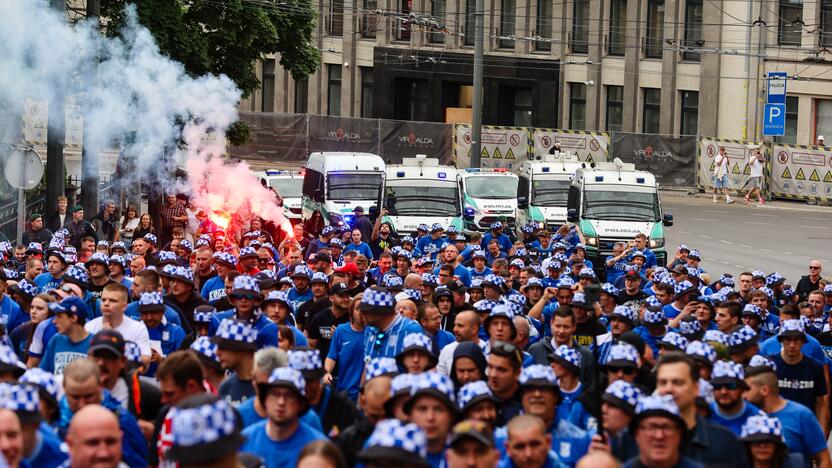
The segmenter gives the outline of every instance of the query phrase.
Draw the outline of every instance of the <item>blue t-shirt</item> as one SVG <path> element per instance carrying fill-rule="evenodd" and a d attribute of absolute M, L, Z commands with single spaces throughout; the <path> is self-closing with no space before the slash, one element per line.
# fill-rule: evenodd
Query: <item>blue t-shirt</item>
<path fill-rule="evenodd" d="M 342 253 L 346 253 L 352 251 L 356 251 L 363 255 L 371 261 L 374 259 L 371 249 L 367 243 L 363 242 L 357 245 L 355 243 L 351 242 L 345 246 Z"/>
<path fill-rule="evenodd" d="M 432 236 L 427 235 L 420 238 L 419 239 L 416 244 L 415 249 L 420 256 L 429 255 L 431 259 L 435 259 L 442 245 L 447 242 L 444 238 L 432 239 Z"/>
<path fill-rule="evenodd" d="M 216 276 L 207 281 L 203 286 L 200 293 L 202 297 L 210 303 L 213 304 L 223 299 L 226 295 L 224 278 Z"/>
<path fill-rule="evenodd" d="M 52 337 L 58 333 L 55 325 L 53 317 L 51 317 L 38 324 L 36 328 L 29 349 L 29 355 L 35 357 L 42 357 L 48 344 Z"/>
<path fill-rule="evenodd" d="M 678 316 L 681 312 L 682 311 L 678 309 L 673 305 L 672 301 L 671 303 L 665 305 L 662 309 L 669 321 L 670 320 L 671 320 Z"/>
<path fill-rule="evenodd" d="M 86 358 L 92 336 L 89 332 L 86 337 L 78 342 L 72 342 L 66 335 L 60 334 L 56 334 L 49 340 L 39 366 L 43 370 L 58 375 L 62 374 L 65 367 L 75 360 Z"/>
<path fill-rule="evenodd" d="M 591 439 L 590 434 L 565 420 L 559 420 L 559 422 L 549 428 L 548 432 L 552 435 L 551 447 L 558 460 L 566 466 L 574 467 L 579 459 L 587 453 Z M 500 451 L 504 458 L 506 458 L 505 442 L 507 439 L 507 431 L 506 427 L 500 427 L 495 432 L 495 445 Z"/>
<path fill-rule="evenodd" d="M 472 278 L 480 277 L 482 278 L 493 273 L 493 271 L 487 266 L 485 266 L 483 270 L 484 271 L 479 272 L 473 267 L 469 268 L 469 273 Z"/>
<path fill-rule="evenodd" d="M 246 428 L 242 434 L 246 440 L 241 448 L 242 452 L 249 452 L 259 456 L 264 460 L 267 468 L 284 468 L 296 466 L 297 458 L 304 446 L 313 441 L 327 439 L 325 435 L 303 424 L 299 424 L 295 433 L 284 441 L 278 442 L 271 439 L 266 432 L 267 421 L 262 421 Z"/>
<path fill-rule="evenodd" d="M 812 358 L 818 362 L 827 365 L 829 362 L 819 342 L 813 336 L 806 334 L 806 343 L 802 346 L 801 350 L 803 354 Z M 762 342 L 759 353 L 765 356 L 770 356 L 779 354 L 782 347 L 781 343 L 777 340 L 777 336 L 772 336 L 772 337 Z"/>
<path fill-rule="evenodd" d="M 225 399 L 230 405 L 236 408 L 251 398 L 255 398 L 255 390 L 253 385 L 253 381 L 249 380 L 244 381 L 239 379 L 236 373 L 233 373 L 223 381 L 218 390 L 218 395 Z"/>
<path fill-rule="evenodd" d="M 327 358 L 334 360 L 338 363 L 337 371 L 336 390 L 347 394 L 351 400 L 356 401 L 360 388 L 360 381 L 364 366 L 364 331 L 354 331 L 348 322 L 337 326 L 332 337 Z"/>
<path fill-rule="evenodd" d="M 749 417 L 764 414 L 759 408 L 746 401 L 742 401 L 743 409 L 735 415 L 731 416 L 727 416 L 721 413 L 718 405 L 714 402 L 710 404 L 711 411 L 708 419 L 712 422 L 723 426 L 729 429 L 739 437 L 743 426 Z"/>
<path fill-rule="evenodd" d="M 180 348 L 184 340 L 186 335 L 183 329 L 178 325 L 171 323 L 165 323 L 153 328 L 147 328 L 150 341 L 161 341 L 162 351 L 166 357 Z M 156 362 L 150 364 L 146 374 L 149 378 L 154 376 L 158 366 Z"/>
<path fill-rule="evenodd" d="M 23 460 L 29 463 L 32 467 L 43 468 L 54 468 L 59 466 L 68 458 L 69 454 L 61 449 L 62 442 L 55 432 L 44 423 L 41 423 L 35 435 L 35 446 L 30 454 Z"/>
<path fill-rule="evenodd" d="M 180 317 L 178 313 L 174 309 L 167 305 L 165 305 L 164 317 L 167 322 L 176 324 L 181 327 L 182 325 Z M 141 315 L 138 308 L 138 302 L 135 301 L 128 304 L 125 310 L 125 315 L 138 321 L 141 321 Z"/>
<path fill-rule="evenodd" d="M 642 338 L 646 345 L 650 346 L 655 356 L 659 356 L 658 342 L 664 337 L 664 333 L 660 336 L 656 336 L 649 333 L 648 329 L 644 326 L 640 326 L 633 330 L 636 333 Z"/>
<path fill-rule="evenodd" d="M 265 420 L 266 418 L 259 415 L 254 408 L 255 398 L 250 398 L 236 408 L 243 420 L 243 427 L 245 428 Z M 304 424 L 319 432 L 322 432 L 322 428 L 319 416 L 317 414 L 311 407 L 304 415 L 299 418 L 299 421 Z"/>
<path fill-rule="evenodd" d="M 0 325 L 4 326 L 7 333 L 12 331 L 20 325 L 30 320 L 29 314 L 23 312 L 19 305 L 8 296 L 4 294 L 0 302 Z"/>
<path fill-rule="evenodd" d="M 257 349 L 269 346 L 277 346 L 278 342 L 277 337 L 278 330 L 276 325 L 269 320 L 264 314 L 258 314 L 256 319 L 250 322 L 257 331 Z M 235 309 L 231 309 L 213 315 L 211 323 L 209 326 L 209 336 L 214 336 L 222 320 L 227 318 L 236 319 Z M 296 333 L 296 346 L 306 346 L 307 342 L 304 336 L 303 341 L 298 341 L 298 337 Z"/>
<path fill-rule="evenodd" d="M 790 452 L 800 453 L 808 463 L 816 454 L 827 448 L 823 432 L 813 412 L 802 405 L 788 400 L 786 406 L 779 411 L 769 414 L 779 419 L 782 425 L 783 435 Z"/>
<path fill-rule="evenodd" d="M 312 291 L 308 287 L 305 292 L 299 292 L 294 287 L 288 290 L 287 299 L 290 304 L 292 308 L 292 312 L 297 315 L 300 307 L 305 303 L 313 300 L 313 295 Z"/>
<path fill-rule="evenodd" d="M 471 286 L 471 281 L 472 277 L 469 269 L 460 264 L 455 267 L 453 274 L 467 287 Z M 436 267 L 433 272 L 433 274 L 438 275 L 439 273 L 440 267 Z"/>
<path fill-rule="evenodd" d="M 508 253 L 511 249 L 513 245 L 509 237 L 505 234 L 501 234 L 498 236 L 496 236 L 501 251 Z M 481 244 L 482 249 L 486 250 L 489 243 L 491 239 L 495 237 L 490 231 L 483 236 Z"/>
<path fill-rule="evenodd" d="M 403 342 L 406 335 L 413 333 L 422 333 L 422 327 L 416 322 L 408 318 L 398 315 L 386 330 L 380 331 L 374 327 L 369 326 L 364 329 L 364 359 L 367 363 L 371 358 L 382 357 L 389 357 L 394 358 L 403 348 Z"/>
<path fill-rule="evenodd" d="M 38 287 L 39 292 L 44 293 L 54 289 L 58 288 L 62 282 L 62 277 L 58 278 L 54 278 L 49 272 L 45 272 L 38 275 L 33 281 L 34 285 Z"/>
<path fill-rule="evenodd" d="M 606 281 L 611 284 L 615 284 L 617 279 L 623 275 L 625 268 L 628 263 L 626 259 L 621 259 L 615 263 L 610 267 L 606 266 L 606 262 L 615 257 L 611 255 L 605 259 L 605 263 Z"/>
<path fill-rule="evenodd" d="M 561 402 L 558 406 L 557 411 L 557 419 L 562 418 L 580 428 L 594 434 L 597 430 L 597 420 L 587 411 L 582 402 L 578 399 L 581 395 L 583 391 L 583 384 L 579 383 L 578 387 L 571 392 L 566 392 L 561 389 Z"/>

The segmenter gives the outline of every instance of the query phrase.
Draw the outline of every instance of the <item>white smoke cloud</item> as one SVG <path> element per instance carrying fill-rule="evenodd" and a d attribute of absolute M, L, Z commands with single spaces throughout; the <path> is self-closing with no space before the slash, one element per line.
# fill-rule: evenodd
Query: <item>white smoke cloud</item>
<path fill-rule="evenodd" d="M 135 162 L 135 169 L 127 176 L 131 185 L 152 177 L 163 185 L 161 189 L 192 193 L 198 205 L 204 209 L 222 209 L 231 213 L 252 212 L 279 223 L 285 221 L 279 208 L 273 206 L 271 193 L 262 187 L 246 166 L 230 167 L 217 158 L 226 151 L 214 136 L 221 135 L 238 118 L 236 107 L 242 93 L 227 76 L 188 77 L 182 65 L 162 55 L 148 30 L 140 25 L 133 10 L 128 11 L 127 26 L 119 38 L 103 38 L 93 22 L 85 21 L 70 25 L 63 15 L 50 8 L 46 0 L 0 0 L 0 109 L 7 115 L 22 115 L 24 98 L 55 102 L 73 95 L 77 97 L 84 120 L 84 145 L 86 150 L 96 154 L 114 146 Z M 176 186 L 166 175 L 176 164 L 187 167 L 190 181 L 187 187 Z M 0 119 L 0 137 L 7 139 L 19 128 L 19 120 Z M 163 154 L 175 152 L 177 157 L 163 160 Z"/>

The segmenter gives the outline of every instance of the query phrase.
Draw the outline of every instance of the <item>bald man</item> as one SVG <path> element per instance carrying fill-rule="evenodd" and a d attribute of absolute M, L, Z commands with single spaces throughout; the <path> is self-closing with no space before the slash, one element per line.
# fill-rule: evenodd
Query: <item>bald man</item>
<path fill-rule="evenodd" d="M 618 468 L 622 465 L 610 454 L 602 451 L 593 451 L 581 458 L 577 463 L 576 468 Z"/>
<path fill-rule="evenodd" d="M 456 341 L 443 347 L 440 353 L 436 370 L 448 376 L 452 366 L 454 353 L 459 343 L 469 341 L 477 343 L 484 349 L 486 343 L 479 338 L 479 331 L 481 324 L 481 320 L 478 314 L 473 311 L 461 311 L 454 317 L 453 333 L 456 339 Z"/>
<path fill-rule="evenodd" d="M 116 468 L 122 460 L 122 436 L 117 418 L 113 412 L 104 407 L 97 404 L 92 404 L 82 407 L 72 418 L 66 440 L 69 450 L 72 468 L 100 467 L 105 468 L 109 467 Z"/>
<path fill-rule="evenodd" d="M 362 411 L 362 415 L 358 421 L 341 432 L 335 441 L 346 457 L 349 466 L 355 466 L 357 452 L 363 447 L 366 441 L 372 433 L 376 424 L 385 417 L 384 403 L 390 398 L 391 377 L 387 376 L 380 376 L 372 379 L 365 384 L 359 396 L 358 403 L 359 407 Z"/>
<path fill-rule="evenodd" d="M 0 453 L 9 467 L 16 468 L 20 465 L 23 457 L 24 447 L 23 435 L 21 422 L 15 412 L 7 409 L 0 409 Z"/>

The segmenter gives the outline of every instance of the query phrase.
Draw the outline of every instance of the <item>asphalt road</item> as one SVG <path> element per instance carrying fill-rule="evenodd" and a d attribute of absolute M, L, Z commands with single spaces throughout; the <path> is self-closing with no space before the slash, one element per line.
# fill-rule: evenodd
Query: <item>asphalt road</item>
<path fill-rule="evenodd" d="M 794 286 L 801 276 L 808 273 L 808 263 L 810 259 L 820 259 L 824 266 L 823 276 L 832 276 L 832 207 L 811 206 L 796 202 L 775 201 L 766 206 L 745 206 L 741 198 L 731 205 L 726 205 L 723 198 L 719 204 L 714 204 L 710 196 L 691 196 L 678 193 L 663 193 L 662 198 L 664 212 L 674 214 L 675 224 L 666 232 L 668 249 L 675 249 L 681 243 L 685 243 L 690 247 L 700 250 L 702 257 L 701 266 L 714 277 L 726 272 L 736 275 L 741 271 L 759 269 L 769 272 L 778 271 Z"/>

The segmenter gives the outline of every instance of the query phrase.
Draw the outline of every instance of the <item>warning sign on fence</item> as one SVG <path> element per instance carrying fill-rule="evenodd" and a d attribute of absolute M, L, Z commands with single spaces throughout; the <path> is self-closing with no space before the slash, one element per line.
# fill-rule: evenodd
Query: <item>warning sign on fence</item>
<path fill-rule="evenodd" d="M 748 162 L 755 148 L 759 147 L 759 143 L 748 141 L 722 139 L 710 137 L 701 137 L 698 142 L 697 165 L 697 187 L 709 192 L 713 189 L 713 183 L 714 161 L 720 147 L 725 147 L 729 163 L 729 189 L 735 192 L 745 192 L 750 187 L 746 186 L 752 170 Z M 766 147 L 761 147 L 764 157 L 766 156 Z M 768 190 L 764 183 L 763 191 Z"/>
<path fill-rule="evenodd" d="M 554 147 L 555 143 L 559 143 L 561 151 L 565 151 L 576 154 L 581 161 L 604 162 L 608 160 L 608 154 L 610 143 L 610 135 L 604 132 L 597 132 L 555 129 L 535 128 L 532 131 L 532 136 L 535 154 L 547 154 Z"/>
<path fill-rule="evenodd" d="M 482 126 L 481 166 L 495 168 L 500 167 L 512 170 L 529 156 L 531 149 L 528 128 L 495 126 Z M 472 143 L 472 132 L 470 126 L 457 124 L 454 129 L 454 160 L 458 168 L 465 168 L 470 167 L 470 155 Z"/>
<path fill-rule="evenodd" d="M 795 199 L 832 201 L 832 149 L 824 147 L 773 144 L 772 149 L 772 170 L 771 191 L 773 196 L 778 197 Z"/>

